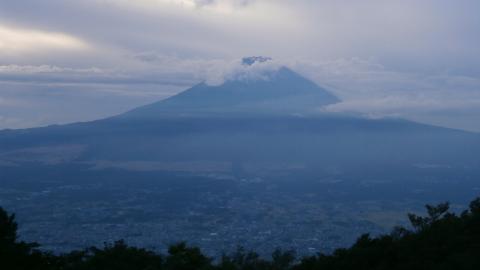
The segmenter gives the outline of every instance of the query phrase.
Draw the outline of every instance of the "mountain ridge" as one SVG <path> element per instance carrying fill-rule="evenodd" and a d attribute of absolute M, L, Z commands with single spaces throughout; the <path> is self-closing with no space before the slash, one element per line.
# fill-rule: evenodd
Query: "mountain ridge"
<path fill-rule="evenodd" d="M 378 166 L 387 164 L 409 169 L 415 164 L 439 164 L 443 166 L 479 166 L 480 135 L 472 133 L 418 123 L 401 119 L 369 119 L 365 117 L 322 112 L 319 108 L 341 101 L 336 96 L 286 67 L 281 67 L 266 74 L 270 76 L 253 79 L 228 80 L 217 86 L 201 83 L 181 93 L 161 101 L 135 109 L 123 114 L 101 120 L 33 129 L 0 132 L 0 165 L 19 161 L 18 155 L 38 157 L 49 162 L 76 162 L 83 165 L 102 161 L 133 161 L 138 162 L 153 161 L 177 163 L 206 162 L 224 162 L 235 164 L 249 162 L 283 164 L 298 164 L 314 170 L 327 166 L 347 169 L 361 164 Z M 255 66 L 270 61 L 262 58 L 249 60 L 250 65 Z M 29 164 L 36 159 L 25 158 L 23 163 Z"/>

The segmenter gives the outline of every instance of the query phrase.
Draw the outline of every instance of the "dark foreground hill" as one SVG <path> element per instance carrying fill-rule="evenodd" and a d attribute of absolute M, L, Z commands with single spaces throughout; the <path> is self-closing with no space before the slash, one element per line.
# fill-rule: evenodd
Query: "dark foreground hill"
<path fill-rule="evenodd" d="M 459 215 L 449 212 L 449 204 L 445 203 L 434 206 L 427 205 L 427 216 L 420 216 L 409 214 L 411 229 L 397 227 L 389 234 L 371 238 L 367 233 L 360 237 L 352 247 L 337 250 L 332 254 L 323 254 L 295 259 L 295 251 L 275 251 L 270 259 L 261 258 L 253 251 L 246 251 L 240 248 L 235 253 L 217 258 L 208 258 L 197 247 L 190 247 L 182 243 L 170 247 L 167 255 L 156 253 L 148 250 L 128 246 L 123 241 L 107 244 L 102 248 L 93 247 L 60 255 L 45 253 L 37 249 L 38 244 L 18 241 L 17 226 L 14 217 L 0 208 L 0 269 L 19 270 L 34 269 L 43 270 L 145 270 L 168 269 L 174 270 L 221 269 L 240 269 L 244 270 L 269 269 L 273 270 L 288 269 L 320 269 L 331 270 L 348 269 L 371 270 L 420 269 L 424 270 L 435 269 L 452 269 L 467 270 L 480 269 L 480 198 L 470 202 L 470 208 Z"/>

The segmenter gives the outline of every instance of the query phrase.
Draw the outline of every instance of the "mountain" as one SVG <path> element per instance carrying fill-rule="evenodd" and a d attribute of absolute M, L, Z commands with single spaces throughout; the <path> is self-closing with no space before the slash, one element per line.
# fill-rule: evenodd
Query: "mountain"
<path fill-rule="evenodd" d="M 187 240 L 202 247 L 211 255 L 233 251 L 238 245 L 268 253 L 277 247 L 287 250 L 295 246 L 301 254 L 308 255 L 350 245 L 362 232 L 384 233 L 395 225 L 401 225 L 406 211 L 417 212 L 426 203 L 447 199 L 455 205 L 466 204 L 466 199 L 478 196 L 480 173 L 480 134 L 422 124 L 400 119 L 371 119 L 355 116 L 322 112 L 322 107 L 340 101 L 334 95 L 285 67 L 273 67 L 267 57 L 244 58 L 239 76 L 230 76 L 220 85 L 199 84 L 171 98 L 102 120 L 29 129 L 0 131 L 0 205 L 15 211 L 22 224 L 21 239 L 42 241 L 45 249 L 61 253 L 119 239 L 147 248 Z"/>
<path fill-rule="evenodd" d="M 480 138 L 478 134 L 421 124 L 399 119 L 368 119 L 360 117 L 321 113 L 321 107 L 340 101 L 336 96 L 286 67 L 263 70 L 254 76 L 239 76 L 216 86 L 201 83 L 181 93 L 164 100 L 130 111 L 121 115 L 97 121 L 58 126 L 0 132 L 0 166 L 31 164 L 80 164 L 92 168 L 116 168 L 128 170 L 179 171 L 220 171 L 234 174 L 250 166 L 249 171 L 254 175 L 259 172 L 294 167 L 310 170 L 333 168 L 344 171 L 361 166 L 379 167 L 386 166 L 411 169 L 417 166 L 476 168 L 480 161 Z M 269 58 L 255 57 L 242 59 L 245 70 L 269 63 Z"/>
<path fill-rule="evenodd" d="M 235 80 L 228 80 L 220 85 L 209 85 L 204 82 L 165 100 L 132 110 L 121 117 L 129 118 L 147 118 L 181 116 L 219 113 L 256 114 L 310 114 L 318 112 L 321 107 L 336 103 L 340 101 L 336 96 L 286 67 L 281 67 L 261 72 L 254 74 L 248 74 Z M 242 60 L 244 66 L 252 66 L 267 62 L 270 58 L 258 57 L 249 57 Z"/>

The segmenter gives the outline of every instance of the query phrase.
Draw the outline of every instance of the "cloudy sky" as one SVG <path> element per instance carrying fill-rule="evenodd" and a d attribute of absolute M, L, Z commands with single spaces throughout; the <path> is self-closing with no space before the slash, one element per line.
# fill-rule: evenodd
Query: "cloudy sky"
<path fill-rule="evenodd" d="M 95 119 L 121 113 L 137 106 L 163 99 L 203 80 L 218 82 L 243 56 L 260 55 L 273 57 L 276 62 L 290 67 L 338 95 L 344 102 L 328 107 L 329 111 L 356 112 L 372 117 L 395 116 L 433 124 L 476 131 L 480 130 L 480 0 L 361 0 L 75 0 L 0 0 L 0 128 L 21 128 Z"/>

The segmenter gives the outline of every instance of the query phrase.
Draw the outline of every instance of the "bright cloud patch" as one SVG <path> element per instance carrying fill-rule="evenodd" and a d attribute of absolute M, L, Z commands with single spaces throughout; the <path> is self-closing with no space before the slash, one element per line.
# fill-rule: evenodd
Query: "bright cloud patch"
<path fill-rule="evenodd" d="M 199 9 L 206 10 L 218 13 L 222 13 L 226 14 L 231 13 L 236 9 L 247 5 L 253 2 L 252 0 L 139 0 L 135 4 L 145 5 L 149 7 L 152 7 L 159 4 L 170 5 L 177 6 L 190 9 Z M 127 1 L 125 4 L 132 5 L 133 3 Z"/>
<path fill-rule="evenodd" d="M 86 43 L 79 39 L 66 34 L 60 33 L 38 31 L 36 30 L 12 28 L 0 25 L 0 53 L 18 53 L 33 52 L 45 50 L 60 49 L 84 49 L 88 47 Z"/>

